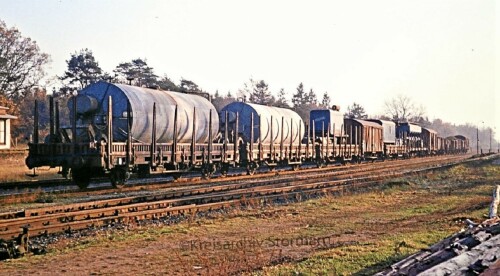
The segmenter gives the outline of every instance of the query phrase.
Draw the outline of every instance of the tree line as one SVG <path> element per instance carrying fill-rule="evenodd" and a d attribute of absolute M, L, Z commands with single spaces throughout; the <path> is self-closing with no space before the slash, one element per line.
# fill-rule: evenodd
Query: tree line
<path fill-rule="evenodd" d="M 73 92 L 82 89 L 91 84 L 102 80 L 170 91 L 207 93 L 193 81 L 183 78 L 177 83 L 173 81 L 165 74 L 159 77 L 145 59 L 137 58 L 118 64 L 112 72 L 104 72 L 90 49 L 82 49 L 71 54 L 66 63 L 66 70 L 56 79 L 62 87 L 49 93 L 41 82 L 46 75 L 44 68 L 50 61 L 50 56 L 42 52 L 35 41 L 22 35 L 17 28 L 9 27 L 0 19 L 0 105 L 10 108 L 8 112 L 20 118 L 12 121 L 12 135 L 22 139 L 32 133 L 34 101 L 38 100 L 40 115 L 39 122 L 43 137 L 43 132 L 48 132 L 48 94 L 52 94 L 60 103 L 63 122 L 67 117 L 66 102 Z M 273 92 L 266 81 L 250 79 L 233 95 L 232 91 L 222 94 L 217 91 L 211 95 L 211 100 L 217 110 L 236 100 L 293 109 L 308 123 L 310 109 L 331 108 L 332 102 L 328 92 L 324 91 L 319 101 L 314 88 L 307 88 L 301 81 L 291 93 L 291 101 L 288 101 L 288 92 L 283 88 Z M 407 121 L 435 129 L 444 137 L 459 134 L 468 136 L 474 149 L 476 144 L 477 127 L 469 124 L 455 125 L 436 119 L 431 122 L 426 115 L 424 107 L 415 103 L 409 96 L 399 95 L 386 101 L 384 114 L 369 116 L 361 104 L 354 102 L 346 108 L 345 117 L 358 119 L 377 118 L 400 122 Z M 489 138 L 492 129 L 479 128 L 480 144 L 484 149 L 489 148 Z M 492 144 L 498 143 L 492 140 Z"/>

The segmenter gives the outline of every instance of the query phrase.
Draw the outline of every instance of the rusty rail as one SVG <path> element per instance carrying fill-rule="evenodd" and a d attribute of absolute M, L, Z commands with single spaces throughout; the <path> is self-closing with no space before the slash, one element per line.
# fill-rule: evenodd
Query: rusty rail
<path fill-rule="evenodd" d="M 400 176 L 411 172 L 433 169 L 443 166 L 449 166 L 457 163 L 457 161 L 438 166 L 433 162 L 420 162 L 412 165 L 421 167 L 416 169 L 395 170 L 395 168 L 403 166 L 408 167 L 408 164 L 397 164 L 370 169 L 356 173 L 350 172 L 335 172 L 320 176 L 325 180 L 319 181 L 306 176 L 297 176 L 294 181 L 280 179 L 277 183 L 267 180 L 261 180 L 260 186 L 254 182 L 241 183 L 200 188 L 182 191 L 172 191 L 161 194 L 142 197 L 131 197 L 50 207 L 25 211 L 25 217 L 0 220 L 0 238 L 11 239 L 20 233 L 19 228 L 25 225 L 30 225 L 30 235 L 35 236 L 51 233 L 68 231 L 119 222 L 127 223 L 127 222 L 216 209 L 245 203 L 248 199 L 270 199 L 280 197 L 288 197 L 294 195 L 304 195 L 370 186 L 388 177 Z M 346 174 L 348 178 L 344 179 L 338 179 L 342 174 Z M 374 176 L 366 176 L 374 172 L 378 173 Z M 146 202 L 137 202 L 144 199 Z"/>

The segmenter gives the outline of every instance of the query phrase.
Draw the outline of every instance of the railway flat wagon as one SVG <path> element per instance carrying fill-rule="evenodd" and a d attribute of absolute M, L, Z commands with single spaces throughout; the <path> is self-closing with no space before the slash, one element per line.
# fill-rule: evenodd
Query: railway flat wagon
<path fill-rule="evenodd" d="M 219 118 L 214 106 L 205 98 L 197 95 L 151 89 L 104 82 L 99 82 L 88 86 L 71 99 L 69 103 L 71 126 L 65 127 L 59 125 L 59 112 L 58 105 L 50 104 L 50 133 L 43 144 L 38 142 L 38 123 L 35 119 L 35 139 L 29 146 L 29 154 L 25 162 L 29 168 L 45 166 L 61 166 L 63 174 L 68 175 L 70 171 L 73 179 L 80 187 L 86 187 L 91 177 L 109 175 L 114 186 L 121 186 L 129 178 L 129 173 L 135 171 L 144 176 L 159 168 L 176 177 L 181 172 L 193 169 L 200 169 L 207 174 L 215 170 L 212 165 L 215 161 L 225 162 L 230 151 L 229 145 L 212 143 L 218 132 Z"/>
<path fill-rule="evenodd" d="M 304 124 L 300 116 L 295 112 L 289 109 L 243 102 L 234 102 L 224 107 L 220 112 L 221 120 L 221 130 L 224 134 L 224 140 L 230 140 L 236 133 L 237 137 L 237 141 L 232 141 L 239 151 L 239 157 L 238 162 L 234 165 L 246 167 L 249 174 L 253 174 L 256 168 L 262 165 L 266 165 L 272 168 L 278 165 L 291 165 L 296 168 L 302 163 L 302 159 L 308 154 L 301 142 L 304 138 L 305 128 Z"/>
<path fill-rule="evenodd" d="M 311 130 L 307 137 L 314 142 L 314 158 L 318 166 L 322 166 L 331 163 L 340 163 L 344 164 L 349 161 L 356 162 L 361 160 L 360 143 L 360 127 L 346 127 L 343 114 L 340 112 L 339 107 L 334 105 L 331 109 L 318 109 L 310 111 L 310 120 L 309 125 Z"/>

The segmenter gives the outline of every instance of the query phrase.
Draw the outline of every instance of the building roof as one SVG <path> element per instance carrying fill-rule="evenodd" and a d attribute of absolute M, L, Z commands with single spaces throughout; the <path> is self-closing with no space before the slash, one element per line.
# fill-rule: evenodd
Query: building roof
<path fill-rule="evenodd" d="M 6 112 L 9 108 L 2 106 L 0 106 L 0 119 L 17 119 L 17 117 L 12 115 L 7 114 L 7 112 Z"/>
<path fill-rule="evenodd" d="M 12 115 L 4 114 L 5 115 L 0 115 L 0 119 L 17 119 L 17 117 Z"/>

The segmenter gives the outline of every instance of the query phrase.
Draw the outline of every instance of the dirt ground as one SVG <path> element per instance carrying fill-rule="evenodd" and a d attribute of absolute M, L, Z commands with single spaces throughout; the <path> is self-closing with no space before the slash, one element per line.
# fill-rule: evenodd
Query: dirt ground
<path fill-rule="evenodd" d="M 26 166 L 25 161 L 28 153 L 20 154 L 6 154 L 0 153 L 0 186 L 2 182 L 28 181 L 59 178 L 63 178 L 58 174 L 59 168 L 55 168 L 43 167 L 36 170 L 37 177 L 33 177 L 33 170 L 31 170 Z"/>
<path fill-rule="evenodd" d="M 370 274 L 382 269 L 391 263 L 432 244 L 462 228 L 464 219 L 484 220 L 494 184 L 500 181 L 500 166 L 483 166 L 459 166 L 443 172 L 409 178 L 402 178 L 390 180 L 378 190 L 354 194 L 331 196 L 278 206 L 262 206 L 258 204 L 246 210 L 233 209 L 225 213 L 214 213 L 203 216 L 193 216 L 180 223 L 168 226 L 160 225 L 136 226 L 121 230 L 103 230 L 96 232 L 93 236 L 74 239 L 63 238 L 49 247 L 49 253 L 38 256 L 30 255 L 23 258 L 0 263 L 0 273 L 4 275 L 48 274 L 132 275 L 141 274 L 196 275 L 259 274 L 271 275 L 308 274 L 321 275 Z"/>

